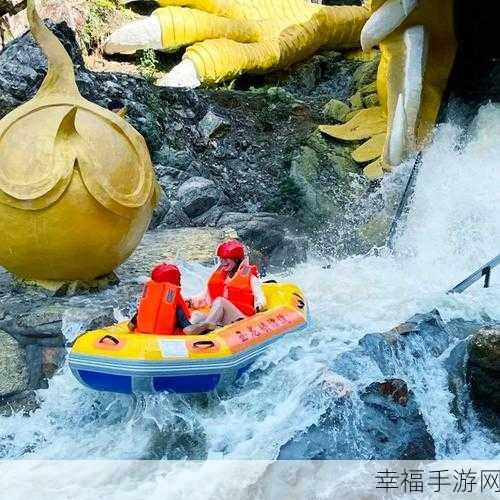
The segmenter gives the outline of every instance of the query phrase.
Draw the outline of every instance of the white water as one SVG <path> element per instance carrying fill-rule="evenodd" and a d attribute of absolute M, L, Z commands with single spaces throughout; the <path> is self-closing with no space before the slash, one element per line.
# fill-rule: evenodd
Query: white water
<path fill-rule="evenodd" d="M 438 308 L 444 317 L 478 320 L 485 315 L 500 321 L 500 271 L 493 272 L 491 289 L 483 289 L 479 283 L 461 295 L 446 295 L 445 291 L 500 252 L 500 108 L 490 105 L 482 108 L 466 145 L 458 149 L 461 131 L 450 125 L 440 126 L 433 143 L 425 153 L 406 227 L 397 242 L 395 256 L 386 252 L 332 262 L 331 269 L 323 269 L 321 262 L 309 262 L 296 268 L 287 278 L 303 287 L 311 307 L 314 328 L 311 332 L 294 334 L 280 341 L 255 364 L 240 386 L 229 394 L 192 397 L 165 395 L 146 398 L 143 408 L 130 419 L 126 415 L 130 403 L 126 397 L 95 393 L 80 386 L 66 370 L 50 381 L 50 389 L 38 393 L 44 404 L 29 419 L 21 416 L 0 417 L 0 454 L 6 458 L 122 458 L 203 458 L 204 449 L 210 458 L 239 459 L 274 459 L 284 444 L 298 432 L 317 422 L 335 396 L 326 383 L 332 375 L 327 368 L 342 351 L 352 348 L 365 333 L 388 330 L 416 313 Z M 243 489 L 258 477 L 263 467 L 257 462 L 243 474 L 234 475 L 208 461 L 191 469 L 164 477 L 154 473 L 143 475 L 137 469 L 132 478 L 112 477 L 111 482 L 96 477 L 91 468 L 82 470 L 66 464 L 63 472 L 52 466 L 45 473 L 36 468 L 40 488 L 47 493 L 58 474 L 87 482 L 88 491 L 102 496 L 106 492 L 126 499 L 131 493 L 158 495 L 167 487 L 170 494 L 194 492 L 196 497 L 206 497 L 229 481 Z M 416 365 L 408 383 L 414 391 L 440 458 L 500 458 L 500 446 L 489 437 L 477 422 L 471 421 L 467 429 L 459 431 L 449 407 L 451 397 L 441 360 L 432 359 L 424 367 Z M 208 270 L 187 264 L 184 271 L 188 293 L 199 287 Z M 19 498 L 33 492 L 32 486 L 9 476 L 8 485 L 18 488 Z M 366 373 L 364 383 L 380 379 L 380 373 Z M 79 497 L 78 488 L 68 486 L 68 496 Z M 160 455 L 151 454 L 157 443 Z"/>

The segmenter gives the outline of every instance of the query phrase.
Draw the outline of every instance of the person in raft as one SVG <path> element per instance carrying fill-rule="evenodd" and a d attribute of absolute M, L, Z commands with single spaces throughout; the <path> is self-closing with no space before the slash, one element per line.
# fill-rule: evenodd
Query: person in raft
<path fill-rule="evenodd" d="M 249 264 L 248 260 L 245 256 L 245 249 L 242 243 L 233 239 L 220 244 L 217 249 L 216 254 L 219 259 L 219 265 L 209 278 L 204 291 L 199 295 L 185 299 L 189 306 L 196 309 L 210 306 L 209 314 L 204 314 L 198 311 L 193 312 L 191 316 L 191 325 L 183 329 L 186 334 L 198 334 L 216 329 L 217 327 L 227 325 L 252 315 L 266 307 L 266 299 L 258 275 L 257 267 Z"/>
<path fill-rule="evenodd" d="M 142 296 L 140 300 L 137 312 L 129 323 L 129 330 L 144 333 L 171 335 L 182 334 L 185 329 L 191 325 L 189 319 L 191 315 L 188 305 L 181 295 L 181 276 L 179 268 L 173 264 L 163 263 L 154 267 L 151 273 L 151 279 L 145 283 Z"/>

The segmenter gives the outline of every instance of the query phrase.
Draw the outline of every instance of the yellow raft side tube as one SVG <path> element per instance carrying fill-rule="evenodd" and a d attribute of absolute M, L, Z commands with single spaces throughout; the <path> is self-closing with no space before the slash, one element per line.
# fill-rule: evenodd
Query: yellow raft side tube
<path fill-rule="evenodd" d="M 75 341 L 69 359 L 70 367 L 77 378 L 83 383 L 95 389 L 129 393 L 136 392 L 205 392 L 234 381 L 267 346 L 284 334 L 304 327 L 307 323 L 307 306 L 302 292 L 297 286 L 290 284 L 267 283 L 263 285 L 267 301 L 267 309 L 253 316 L 216 330 L 206 335 L 166 335 L 144 334 L 129 331 L 126 322 L 85 333 Z"/>

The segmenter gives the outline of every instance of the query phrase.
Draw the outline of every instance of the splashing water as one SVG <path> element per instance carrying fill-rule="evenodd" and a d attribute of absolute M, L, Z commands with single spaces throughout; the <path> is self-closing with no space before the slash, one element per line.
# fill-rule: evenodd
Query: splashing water
<path fill-rule="evenodd" d="M 28 418 L 18 415 L 0 418 L 0 456 L 7 458 L 174 458 L 275 459 L 283 445 L 299 432 L 318 422 L 337 396 L 324 387 L 332 373 L 327 369 L 340 354 L 353 348 L 366 333 L 388 330 L 416 313 L 438 308 L 445 319 L 460 318 L 479 321 L 486 316 L 500 321 L 500 291 L 498 271 L 493 273 L 491 289 L 483 289 L 478 283 L 461 295 L 447 295 L 445 291 L 500 252 L 500 106 L 488 105 L 481 109 L 463 145 L 463 130 L 448 124 L 439 127 L 432 145 L 426 150 L 407 221 L 397 240 L 394 255 L 386 251 L 331 262 L 331 268 L 325 269 L 320 261 L 311 261 L 278 278 L 296 282 L 303 288 L 310 303 L 313 326 L 309 332 L 292 334 L 278 342 L 254 364 L 238 385 L 227 393 L 192 396 L 162 395 L 139 398 L 134 414 L 130 414 L 130 399 L 121 395 L 97 393 L 80 386 L 66 368 L 52 380 L 48 390 L 39 392 L 42 406 Z M 466 429 L 460 429 L 450 409 L 451 395 L 443 362 L 451 350 L 451 346 L 439 357 L 418 362 L 411 360 L 398 372 L 414 392 L 429 431 L 435 439 L 438 458 L 500 458 L 500 448 L 473 418 Z M 177 471 L 176 481 L 197 477 L 204 483 L 210 478 L 207 495 L 231 475 L 227 470 L 222 471 L 206 462 L 185 473 Z M 184 270 L 187 294 L 196 291 L 209 270 L 189 263 Z M 155 492 L 160 478 L 152 476 L 133 478 L 143 492 Z M 232 478 L 244 488 L 262 473 L 257 462 L 243 477 Z M 381 379 L 381 373 L 368 367 L 362 384 Z M 178 491 L 180 484 L 169 482 L 170 492 Z M 106 487 L 101 481 L 94 485 L 102 493 Z M 120 486 L 126 490 L 131 478 Z"/>

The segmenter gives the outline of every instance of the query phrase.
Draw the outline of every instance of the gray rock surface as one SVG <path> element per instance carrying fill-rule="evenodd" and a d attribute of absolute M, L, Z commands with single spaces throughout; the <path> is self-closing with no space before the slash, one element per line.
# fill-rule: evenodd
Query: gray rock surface
<path fill-rule="evenodd" d="M 393 460 L 402 459 L 411 460 L 415 459 L 428 460 L 435 458 L 434 442 L 428 431 L 413 394 L 404 381 L 397 379 L 388 379 L 381 382 L 374 382 L 359 392 L 359 400 L 354 400 L 347 396 L 339 400 L 334 400 L 328 410 L 321 418 L 319 423 L 313 425 L 306 431 L 296 436 L 280 449 L 279 459 L 290 459 L 334 460 L 364 459 Z"/>
<path fill-rule="evenodd" d="M 25 391 L 29 386 L 29 371 L 25 351 L 14 338 L 4 331 L 0 330 L 0 398 Z"/>
<path fill-rule="evenodd" d="M 222 193 L 216 185 L 214 181 L 200 177 L 191 177 L 182 184 L 179 188 L 177 195 L 183 210 L 190 218 L 198 217 L 206 212 L 218 203 L 221 199 Z"/>
<path fill-rule="evenodd" d="M 149 147 L 163 194 L 153 219 L 151 228 L 201 225 L 206 211 L 217 205 L 215 191 L 222 192 L 225 211 L 243 213 L 273 212 L 290 217 L 282 222 L 294 219 L 294 231 L 298 225 L 304 233 L 312 229 L 308 212 L 303 210 L 302 192 L 290 179 L 291 160 L 307 138 L 324 119 L 322 109 L 330 99 L 346 100 L 356 88 L 352 75 L 363 63 L 343 59 L 342 55 L 332 51 L 318 54 L 286 73 L 280 72 L 262 77 L 260 81 L 268 86 L 261 88 L 245 76 L 236 86 L 237 90 L 221 89 L 186 91 L 156 87 L 144 79 L 127 74 L 107 72 L 95 73 L 85 69 L 77 42 L 72 31 L 63 23 L 52 27 L 69 51 L 75 63 L 77 83 L 84 97 L 104 107 L 120 105 L 127 107 L 127 120 L 144 135 Z M 46 60 L 29 33 L 10 43 L 0 55 L 0 118 L 33 96 L 45 73 Z M 343 173 L 348 157 L 347 151 L 344 156 L 336 153 L 335 158 L 320 153 L 317 184 L 328 185 L 336 200 L 336 206 L 343 203 L 339 193 L 346 190 L 346 185 L 336 179 Z M 205 200 L 186 198 L 180 207 L 174 204 L 178 188 L 193 177 L 202 177 L 215 183 Z M 214 225 L 219 215 L 212 212 L 205 217 L 209 225 Z M 346 211 L 336 210 L 339 220 Z M 287 227 L 281 229 L 283 239 Z"/>

